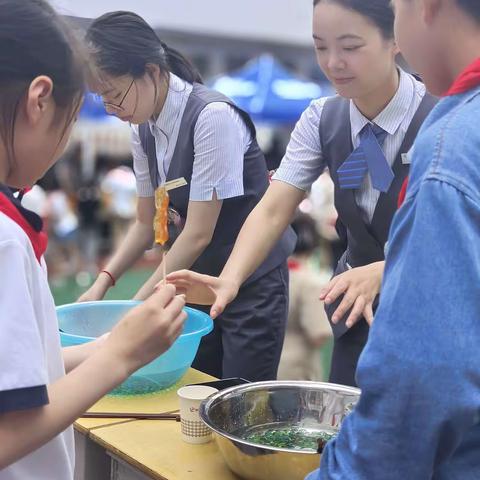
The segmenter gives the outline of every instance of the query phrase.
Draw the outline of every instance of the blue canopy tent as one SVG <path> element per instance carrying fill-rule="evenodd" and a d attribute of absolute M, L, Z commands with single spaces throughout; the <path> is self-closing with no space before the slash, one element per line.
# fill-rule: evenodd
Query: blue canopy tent
<path fill-rule="evenodd" d="M 249 62 L 240 70 L 215 78 L 209 85 L 214 89 L 228 96 L 241 108 L 248 112 L 255 123 L 284 124 L 291 124 L 296 122 L 312 100 L 325 96 L 333 94 L 334 90 L 329 83 L 320 84 L 297 77 L 291 73 L 270 55 L 265 54 Z"/>
<path fill-rule="evenodd" d="M 83 103 L 81 109 L 79 113 L 80 118 L 98 121 L 109 120 L 112 116 L 107 114 L 101 97 L 100 96 L 90 92 L 86 92 Z"/>

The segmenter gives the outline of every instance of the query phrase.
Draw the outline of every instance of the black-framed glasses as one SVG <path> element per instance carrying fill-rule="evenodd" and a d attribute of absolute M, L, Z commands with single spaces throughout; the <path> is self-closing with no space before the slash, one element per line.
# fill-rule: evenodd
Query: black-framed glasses
<path fill-rule="evenodd" d="M 122 106 L 125 99 L 130 91 L 132 87 L 135 82 L 135 79 L 133 79 L 125 93 L 121 100 L 119 104 L 116 104 L 108 102 L 103 102 L 105 108 L 109 108 L 114 109 L 120 112 L 122 112 L 126 109 Z"/>

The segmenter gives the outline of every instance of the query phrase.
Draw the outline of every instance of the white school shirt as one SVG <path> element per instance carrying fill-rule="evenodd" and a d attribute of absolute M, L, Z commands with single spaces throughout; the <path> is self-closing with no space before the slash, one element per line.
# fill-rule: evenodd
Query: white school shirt
<path fill-rule="evenodd" d="M 0 292 L 0 415 L 7 412 L 39 407 L 48 404 L 47 386 L 60 378 L 65 374 L 54 302 L 49 288 L 44 260 L 37 261 L 30 239 L 22 228 L 4 213 L 0 211 L 0 267 L 3 279 Z M 74 450 L 73 427 L 69 427 L 46 444 L 8 467 L 0 471 L 0 480 L 73 480 L 74 470 Z M 1 187 L 2 202 L 6 202 L 5 188 Z"/>
<path fill-rule="evenodd" d="M 298 121 L 293 132 L 284 157 L 273 178 L 292 185 L 307 192 L 314 181 L 318 179 L 327 166 L 322 154 L 319 131 L 320 121 L 324 105 L 328 98 L 322 98 L 313 101 Z M 410 124 L 426 92 L 424 84 L 399 68 L 400 78 L 398 90 L 390 102 L 373 121 L 388 133 L 383 145 L 383 150 L 388 163 L 392 167 Z M 369 174 L 367 174 L 360 188 L 355 191 L 355 199 L 366 221 L 371 222 L 381 192 L 373 188 Z M 350 104 L 350 117 L 352 144 L 354 148 L 358 147 L 360 140 L 360 133 L 364 126 L 370 122 L 358 109 L 351 99 Z"/>
<path fill-rule="evenodd" d="M 244 156 L 250 146 L 252 139 L 250 131 L 237 111 L 225 102 L 215 102 L 207 105 L 199 115 L 194 131 L 194 146 L 195 152 L 189 197 L 191 201 L 212 201 L 214 191 L 220 200 L 244 195 L 243 174 Z M 161 185 L 165 182 L 180 131 L 180 126 L 185 108 L 193 86 L 171 73 L 167 97 L 162 110 L 156 121 L 148 121 L 150 130 L 155 139 L 156 154 Z M 134 169 L 137 180 L 137 193 L 139 197 L 150 197 L 154 195 L 154 190 L 151 184 L 147 156 L 141 145 L 137 125 L 132 125 L 132 149 Z"/>

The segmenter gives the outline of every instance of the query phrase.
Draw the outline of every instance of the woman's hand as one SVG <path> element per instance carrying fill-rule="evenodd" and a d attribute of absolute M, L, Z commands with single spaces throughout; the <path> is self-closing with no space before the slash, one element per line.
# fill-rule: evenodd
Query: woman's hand
<path fill-rule="evenodd" d="M 186 295 L 188 303 L 208 305 L 212 305 L 210 312 L 211 318 L 216 318 L 224 311 L 226 307 L 238 294 L 239 286 L 234 282 L 228 279 L 221 277 L 215 277 L 186 270 L 181 270 L 167 275 L 167 282 L 176 286 L 178 292 Z"/>
<path fill-rule="evenodd" d="M 320 300 L 323 300 L 328 305 L 334 302 L 341 294 L 345 295 L 332 316 L 332 323 L 337 323 L 343 318 L 350 308 L 352 308 L 345 325 L 350 328 L 363 316 L 370 326 L 373 321 L 373 302 L 380 291 L 385 261 L 380 261 L 364 266 L 351 269 L 333 278 L 320 293 Z"/>

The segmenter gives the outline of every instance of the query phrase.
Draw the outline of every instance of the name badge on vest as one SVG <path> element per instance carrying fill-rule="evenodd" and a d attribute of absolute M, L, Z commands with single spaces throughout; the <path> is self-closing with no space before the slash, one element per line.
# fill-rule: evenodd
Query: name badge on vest
<path fill-rule="evenodd" d="M 177 179 L 169 181 L 164 184 L 166 191 L 172 190 L 183 186 L 187 185 L 187 182 L 184 177 L 182 177 Z"/>
<path fill-rule="evenodd" d="M 413 154 L 413 147 L 406 153 L 402 153 L 401 156 L 402 164 L 406 165 L 410 165 L 411 163 L 412 158 Z"/>

